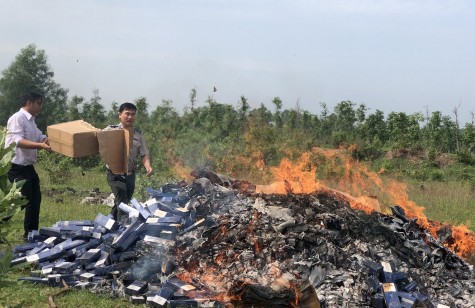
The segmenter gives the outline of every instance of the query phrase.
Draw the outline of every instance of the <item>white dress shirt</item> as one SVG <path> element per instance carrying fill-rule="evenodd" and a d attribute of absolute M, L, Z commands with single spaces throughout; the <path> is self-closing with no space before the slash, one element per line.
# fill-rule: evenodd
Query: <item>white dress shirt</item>
<path fill-rule="evenodd" d="M 17 145 L 21 139 L 24 139 L 35 142 L 42 142 L 45 137 L 38 128 L 35 122 L 35 117 L 25 110 L 22 107 L 18 112 L 14 114 L 8 119 L 7 126 L 7 134 L 5 142 L 5 147 L 9 147 L 14 141 Z M 34 164 L 37 160 L 37 149 L 26 149 L 15 146 L 15 155 L 12 161 L 12 163 L 25 166 Z"/>

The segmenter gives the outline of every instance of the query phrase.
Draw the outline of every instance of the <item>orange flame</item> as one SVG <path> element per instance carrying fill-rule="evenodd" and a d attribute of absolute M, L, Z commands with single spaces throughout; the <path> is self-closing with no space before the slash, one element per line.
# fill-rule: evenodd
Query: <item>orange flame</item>
<path fill-rule="evenodd" d="M 409 218 L 417 218 L 420 225 L 430 231 L 433 236 L 437 238 L 436 231 L 443 225 L 441 223 L 430 221 L 424 213 L 425 208 L 408 199 L 406 184 L 391 180 L 382 181 L 378 173 L 372 171 L 366 166 L 352 159 L 342 150 L 327 150 L 319 148 L 315 148 L 310 152 L 303 153 L 295 164 L 285 157 L 278 166 L 270 169 L 274 177 L 274 183 L 267 185 L 256 185 L 256 192 L 285 194 L 292 193 L 309 193 L 322 192 L 333 194 L 337 197 L 346 200 L 352 208 L 362 210 L 368 213 L 375 211 L 388 213 L 390 206 L 397 205 L 401 206 Z M 475 235 L 464 225 L 452 227 L 452 235 L 455 242 L 446 246 L 461 256 L 467 258 L 475 252 Z M 317 180 L 317 174 L 326 174 L 326 180 Z"/>
<path fill-rule="evenodd" d="M 241 294 L 231 295 L 224 290 L 228 290 L 230 286 L 228 280 L 220 273 L 220 269 L 212 267 L 205 266 L 192 273 L 187 271 L 183 271 L 176 276 L 183 281 L 193 284 L 197 281 L 201 284 L 206 285 L 206 288 L 211 291 L 211 293 L 207 293 L 203 296 L 199 293 L 202 291 L 188 291 L 186 295 L 196 300 L 202 297 L 207 300 L 216 300 L 225 303 L 229 303 L 233 301 L 237 301 L 241 300 Z M 243 281 L 242 284 L 253 283 L 250 281 Z"/>
<path fill-rule="evenodd" d="M 192 178 L 190 174 L 192 170 L 190 167 L 184 166 L 182 162 L 178 162 L 173 165 L 172 170 L 173 174 L 175 174 L 181 179 L 190 179 Z"/>
<path fill-rule="evenodd" d="M 254 253 L 258 254 L 261 248 L 259 243 L 257 239 L 254 235 L 255 223 L 260 217 L 260 214 L 256 211 L 254 211 L 253 216 L 251 220 L 248 225 L 247 230 L 247 234 L 249 238 L 249 240 L 252 244 L 254 248 Z"/>

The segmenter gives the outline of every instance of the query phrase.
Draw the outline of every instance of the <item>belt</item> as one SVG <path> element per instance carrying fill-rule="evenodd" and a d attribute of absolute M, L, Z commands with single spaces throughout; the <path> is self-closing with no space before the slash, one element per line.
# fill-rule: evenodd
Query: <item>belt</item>
<path fill-rule="evenodd" d="M 129 176 L 134 174 L 135 172 L 135 170 L 133 170 L 127 173 L 114 173 L 109 169 L 107 169 L 109 173 L 110 172 L 112 174 L 116 175 Z"/>
<path fill-rule="evenodd" d="M 28 165 L 23 165 L 12 163 L 12 166 L 19 168 L 30 168 L 34 166 L 32 164 Z"/>

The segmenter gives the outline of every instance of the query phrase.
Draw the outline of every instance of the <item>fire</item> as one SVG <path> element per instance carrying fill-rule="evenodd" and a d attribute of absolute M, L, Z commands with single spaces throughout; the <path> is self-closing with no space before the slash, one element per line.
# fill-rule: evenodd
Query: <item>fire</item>
<path fill-rule="evenodd" d="M 259 253 L 261 249 L 261 245 L 258 240 L 255 236 L 254 234 L 254 230 L 255 226 L 254 225 L 256 220 L 260 219 L 260 214 L 256 211 L 254 211 L 252 220 L 251 221 L 249 225 L 248 232 L 250 242 L 251 242 L 254 249 L 254 253 L 257 254 Z"/>
<path fill-rule="evenodd" d="M 178 162 L 174 164 L 172 168 L 173 174 L 175 174 L 181 179 L 191 179 L 190 172 L 191 174 L 192 169 L 183 165 L 183 162 Z"/>
<path fill-rule="evenodd" d="M 206 286 L 208 290 L 214 292 L 214 294 L 207 293 L 205 294 L 199 294 L 203 291 L 188 291 L 186 295 L 193 298 L 198 301 L 201 297 L 207 300 L 213 301 L 214 300 L 219 301 L 224 303 L 228 303 L 228 307 L 232 301 L 237 301 L 241 300 L 240 294 L 230 295 L 225 290 L 231 289 L 224 275 L 220 274 L 220 268 L 209 267 L 205 266 L 192 273 L 193 272 L 184 271 L 176 276 L 180 279 L 191 284 L 195 284 L 198 283 Z M 242 281 L 239 285 L 243 285 L 247 283 L 253 283 L 250 281 Z"/>
<path fill-rule="evenodd" d="M 226 234 L 227 230 L 227 226 L 226 225 L 222 225 L 219 229 L 219 231 L 218 231 L 213 239 L 213 241 L 217 239 L 217 238 L 222 236 Z"/>
<path fill-rule="evenodd" d="M 274 176 L 275 182 L 268 186 L 258 185 L 256 188 L 258 192 L 271 193 L 310 193 L 320 188 L 320 184 L 315 179 L 316 168 L 310 162 L 310 153 L 304 153 L 297 164 L 295 165 L 287 158 L 283 159 L 278 167 L 270 168 Z"/>
<path fill-rule="evenodd" d="M 442 223 L 430 221 L 424 213 L 425 209 L 409 199 L 406 185 L 393 180 L 382 180 L 379 174 L 370 170 L 364 165 L 354 160 L 343 150 L 327 150 L 315 147 L 312 151 L 303 153 L 296 163 L 292 163 L 289 159 L 285 158 L 280 162 L 279 166 L 270 168 L 274 178 L 274 182 L 268 185 L 256 185 L 256 191 L 269 194 L 274 193 L 280 194 L 325 192 L 348 202 L 351 207 L 370 213 L 374 211 L 388 213 L 390 206 L 399 205 L 404 209 L 408 217 L 417 219 L 418 223 L 436 237 L 436 231 L 441 227 Z M 464 225 L 452 227 L 453 243 L 446 245 L 460 256 L 467 258 L 475 252 L 475 235 Z M 317 179 L 318 174 L 323 175 L 321 180 Z"/>
<path fill-rule="evenodd" d="M 225 262 L 223 262 L 225 259 L 225 252 L 223 251 L 219 253 L 217 253 L 219 254 L 214 257 L 214 262 L 217 264 L 221 264 Z"/>

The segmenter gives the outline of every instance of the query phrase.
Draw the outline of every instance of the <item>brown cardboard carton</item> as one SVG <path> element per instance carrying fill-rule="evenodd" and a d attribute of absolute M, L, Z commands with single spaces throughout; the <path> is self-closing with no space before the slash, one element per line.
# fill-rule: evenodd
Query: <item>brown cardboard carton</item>
<path fill-rule="evenodd" d="M 97 132 L 97 137 L 99 145 L 99 150 L 101 157 L 103 161 L 113 173 L 118 174 L 128 174 L 128 161 L 130 149 L 129 135 L 129 131 L 126 129 L 108 129 Z"/>
<path fill-rule="evenodd" d="M 99 147 L 96 134 L 100 129 L 96 128 L 90 124 L 82 120 L 61 123 L 48 126 L 47 131 L 48 139 L 52 150 L 70 157 L 77 157 L 92 156 L 99 153 Z"/>

